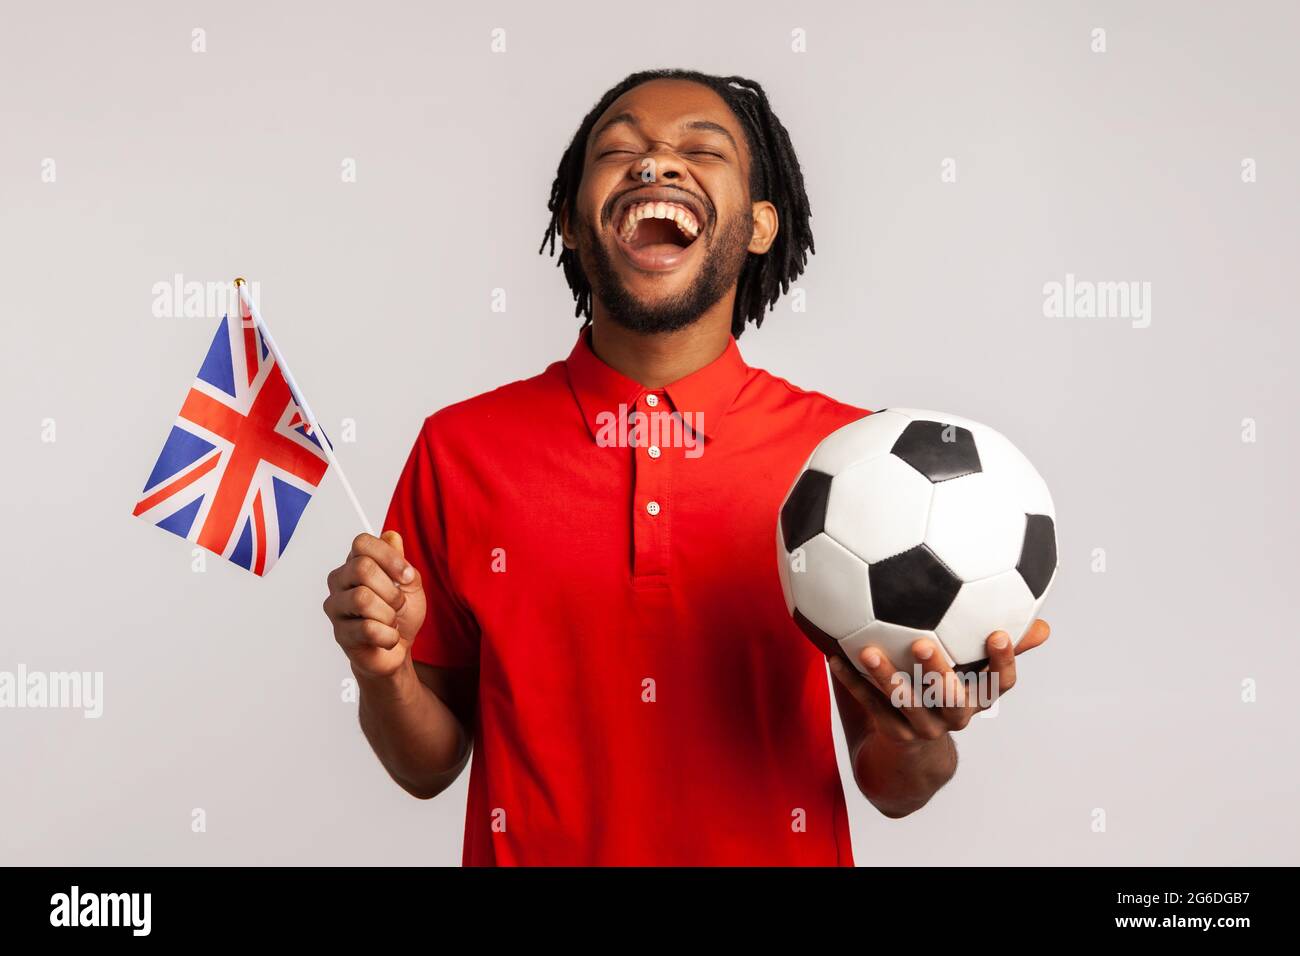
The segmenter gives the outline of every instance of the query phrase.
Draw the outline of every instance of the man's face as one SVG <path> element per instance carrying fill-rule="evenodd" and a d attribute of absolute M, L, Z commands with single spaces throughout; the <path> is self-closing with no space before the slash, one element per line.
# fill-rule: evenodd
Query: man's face
<path fill-rule="evenodd" d="M 564 243 L 575 248 L 596 297 L 615 321 L 637 332 L 669 332 L 690 324 L 735 286 L 748 251 L 765 252 L 775 233 L 775 212 L 769 203 L 751 204 L 748 185 L 750 157 L 741 125 L 722 98 L 705 86 L 682 80 L 654 80 L 630 90 L 615 101 L 597 121 L 588 140 L 583 177 L 573 213 L 564 217 Z M 773 233 L 756 237 L 755 216 L 761 212 L 760 233 Z"/>

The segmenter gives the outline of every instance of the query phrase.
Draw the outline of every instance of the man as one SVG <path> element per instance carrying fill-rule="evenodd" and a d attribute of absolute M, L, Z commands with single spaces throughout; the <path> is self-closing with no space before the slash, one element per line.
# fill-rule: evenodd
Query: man
<path fill-rule="evenodd" d="M 415 797 L 431 798 L 449 786 L 473 755 L 464 838 L 465 864 L 853 864 L 846 809 L 833 746 L 824 659 L 794 626 L 783 605 L 773 547 L 777 508 L 798 470 L 821 437 L 867 413 L 745 365 L 734 342 L 800 275 L 813 244 L 801 171 L 789 138 L 757 82 L 682 71 L 635 73 L 606 93 L 584 120 L 560 163 L 551 194 L 548 240 L 562 239 L 561 265 L 587 323 L 569 357 L 538 375 L 441 410 L 426 420 L 396 488 L 382 538 L 360 535 L 343 565 L 331 573 L 325 609 L 361 686 L 361 727 L 389 774 Z M 870 681 L 833 659 L 835 694 L 859 790 L 887 817 L 920 809 L 955 772 L 956 754 L 950 732 L 965 727 L 975 710 L 959 697 L 943 708 L 896 707 L 887 699 L 895 666 L 878 648 L 861 654 Z M 988 640 L 988 657 L 1004 692 L 1015 682 L 1014 653 L 1006 633 Z M 923 640 L 912 649 L 931 671 L 948 671 L 938 649 Z M 1039 620 L 1017 648 L 1021 652 L 1046 640 L 1047 626 Z"/>

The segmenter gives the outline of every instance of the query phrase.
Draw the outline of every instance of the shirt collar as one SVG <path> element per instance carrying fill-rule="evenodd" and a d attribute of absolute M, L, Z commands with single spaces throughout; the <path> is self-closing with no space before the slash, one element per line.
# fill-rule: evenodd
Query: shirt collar
<path fill-rule="evenodd" d="M 666 394 L 672 410 L 680 413 L 693 430 L 702 430 L 707 440 L 716 438 L 722 419 L 734 401 L 747 377 L 749 369 L 741 356 L 734 336 L 729 336 L 727 346 L 719 357 L 698 370 L 660 389 L 649 389 L 603 362 L 593 351 L 590 344 L 589 329 L 583 328 L 565 364 L 571 386 L 593 439 L 606 427 L 611 414 L 618 414 L 620 405 L 629 411 L 645 393 L 654 392 Z"/>

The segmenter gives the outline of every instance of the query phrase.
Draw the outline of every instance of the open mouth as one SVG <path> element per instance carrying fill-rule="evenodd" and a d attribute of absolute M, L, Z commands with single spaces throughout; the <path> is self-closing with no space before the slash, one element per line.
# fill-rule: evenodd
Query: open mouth
<path fill-rule="evenodd" d="M 692 208 L 681 202 L 651 199 L 634 200 L 621 207 L 618 221 L 618 238 L 620 247 L 628 259 L 639 268 L 651 271 L 668 271 L 680 265 L 687 251 L 698 239 L 701 229 L 699 216 Z"/>

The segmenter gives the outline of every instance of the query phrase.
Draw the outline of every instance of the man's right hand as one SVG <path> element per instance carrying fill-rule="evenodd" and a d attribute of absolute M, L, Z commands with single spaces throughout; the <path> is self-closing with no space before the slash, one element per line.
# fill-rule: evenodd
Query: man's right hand
<path fill-rule="evenodd" d="M 335 637 L 359 676 L 386 677 L 396 674 L 408 661 L 410 646 L 426 615 L 426 601 L 419 573 L 405 558 L 400 534 L 387 530 L 378 538 L 369 534 L 358 535 L 345 562 L 330 573 L 327 579 L 329 594 L 322 606 L 333 627 Z"/>

